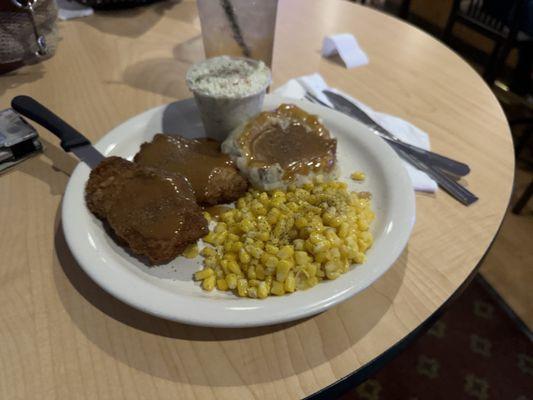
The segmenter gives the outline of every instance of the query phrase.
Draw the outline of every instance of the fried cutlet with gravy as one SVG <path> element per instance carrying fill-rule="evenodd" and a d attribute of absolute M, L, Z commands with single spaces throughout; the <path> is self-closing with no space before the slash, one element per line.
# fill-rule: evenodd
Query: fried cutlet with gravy
<path fill-rule="evenodd" d="M 91 172 L 86 188 L 86 200 L 88 208 L 101 219 L 107 221 L 116 236 L 128 246 L 134 254 L 146 257 L 151 264 L 160 264 L 170 261 L 183 252 L 186 247 L 208 233 L 208 224 L 195 200 L 194 194 L 188 181 L 181 175 L 171 172 L 141 166 L 119 157 L 108 157 Z"/>
<path fill-rule="evenodd" d="M 248 188 L 247 180 L 239 173 L 229 156 L 220 152 L 220 146 L 218 142 L 208 139 L 189 139 L 177 135 L 173 136 L 162 134 L 156 134 L 152 141 L 142 144 L 140 150 L 134 158 L 134 162 L 141 165 L 178 173 L 186 177 L 190 182 L 198 203 L 202 205 L 212 205 L 231 202 L 242 196 Z"/>

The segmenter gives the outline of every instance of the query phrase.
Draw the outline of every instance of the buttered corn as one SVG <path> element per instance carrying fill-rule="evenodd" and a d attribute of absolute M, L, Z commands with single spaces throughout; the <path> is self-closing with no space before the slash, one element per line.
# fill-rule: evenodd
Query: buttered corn
<path fill-rule="evenodd" d="M 203 248 L 200 253 L 204 258 L 204 269 L 195 273 L 195 279 L 202 282 L 204 290 L 231 290 L 239 296 L 262 299 L 270 295 L 280 295 L 310 288 L 325 279 L 335 279 L 349 270 L 351 264 L 365 262 L 365 253 L 372 244 L 373 238 L 368 228 L 374 217 L 368 194 L 362 195 L 348 191 L 345 182 L 333 182 L 307 184 L 300 188 L 290 188 L 286 191 L 261 192 L 252 189 L 236 202 L 236 208 L 227 211 L 221 215 L 213 230 L 202 240 L 212 246 Z"/>

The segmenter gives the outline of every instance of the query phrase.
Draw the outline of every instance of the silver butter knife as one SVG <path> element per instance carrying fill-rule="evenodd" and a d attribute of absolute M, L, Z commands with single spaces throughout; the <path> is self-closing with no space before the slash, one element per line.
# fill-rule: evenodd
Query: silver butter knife
<path fill-rule="evenodd" d="M 458 177 L 467 175 L 470 171 L 469 165 L 449 158 L 439 154 L 411 145 L 402 141 L 395 136 L 376 122 L 366 113 L 350 101 L 339 94 L 325 90 L 323 92 L 336 109 L 357 119 L 366 125 L 390 143 L 397 147 L 400 147 L 406 151 L 414 154 L 416 157 L 425 161 L 429 164 L 436 166 Z"/>
<path fill-rule="evenodd" d="M 453 197 L 465 205 L 470 205 L 479 199 L 476 196 L 441 170 L 440 165 L 444 166 L 446 171 L 459 176 L 470 171 L 469 167 L 465 164 L 455 161 L 443 156 L 438 155 L 430 160 L 427 156 L 425 157 L 419 152 L 411 151 L 409 148 L 397 145 L 396 139 L 393 135 L 378 124 L 362 110 L 345 98 L 335 93 L 328 91 L 324 91 L 324 93 L 332 103 L 335 109 L 348 115 L 358 120 L 377 132 L 382 134 L 381 137 L 388 138 L 395 138 L 387 141 L 392 144 L 400 156 L 435 180 L 439 186 Z"/>

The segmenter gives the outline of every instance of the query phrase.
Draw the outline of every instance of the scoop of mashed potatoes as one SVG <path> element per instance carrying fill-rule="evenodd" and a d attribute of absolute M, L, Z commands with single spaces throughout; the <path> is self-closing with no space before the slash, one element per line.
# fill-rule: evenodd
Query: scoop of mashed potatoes
<path fill-rule="evenodd" d="M 241 171 L 255 188 L 262 190 L 285 189 L 291 184 L 298 186 L 311 182 L 319 175 L 326 181 L 335 179 L 338 175 L 336 156 L 336 150 L 337 142 L 316 116 L 309 114 L 295 105 L 289 104 L 282 104 L 275 110 L 268 112 L 263 112 L 240 126 L 232 132 L 222 145 L 222 151 L 230 156 Z"/>

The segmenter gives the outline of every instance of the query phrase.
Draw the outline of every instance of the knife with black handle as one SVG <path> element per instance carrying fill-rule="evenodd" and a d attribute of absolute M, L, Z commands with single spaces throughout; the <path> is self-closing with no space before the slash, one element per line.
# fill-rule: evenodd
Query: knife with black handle
<path fill-rule="evenodd" d="M 22 115 L 36 122 L 47 129 L 61 140 L 61 146 L 65 151 L 74 153 L 78 158 L 86 163 L 91 169 L 97 166 L 105 157 L 99 151 L 95 149 L 87 138 L 43 105 L 31 97 L 23 95 L 19 95 L 12 99 L 11 105 L 13 109 Z"/>

